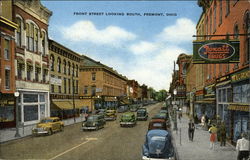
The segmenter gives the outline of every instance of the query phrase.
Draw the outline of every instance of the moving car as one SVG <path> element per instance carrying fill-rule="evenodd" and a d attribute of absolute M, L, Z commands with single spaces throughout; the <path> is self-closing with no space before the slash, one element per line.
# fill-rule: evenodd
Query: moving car
<path fill-rule="evenodd" d="M 82 124 L 82 128 L 83 132 L 85 130 L 97 130 L 101 128 L 104 128 L 104 126 L 106 122 L 103 115 L 92 115 L 88 117 L 87 121 L 83 122 Z"/>
<path fill-rule="evenodd" d="M 142 159 L 145 160 L 175 160 L 175 155 L 173 146 L 171 140 L 171 136 L 169 132 L 165 130 L 154 129 L 147 132 L 145 142 L 142 148 Z"/>
<path fill-rule="evenodd" d="M 50 135 L 54 133 L 55 132 L 59 131 L 63 131 L 64 127 L 64 123 L 61 121 L 59 117 L 49 117 L 44 119 L 43 119 L 37 124 L 35 128 L 32 129 L 32 134 L 35 135 L 47 134 Z"/>
<path fill-rule="evenodd" d="M 156 114 L 153 118 L 152 116 L 152 119 L 162 119 L 167 122 L 166 123 L 167 128 L 170 128 L 171 124 L 169 118 L 166 113 L 160 113 Z"/>
<path fill-rule="evenodd" d="M 120 124 L 121 127 L 126 126 L 135 126 L 136 124 L 136 118 L 135 114 L 131 112 L 126 112 L 128 113 L 123 113 L 121 117 Z"/>
<path fill-rule="evenodd" d="M 153 119 L 149 122 L 148 129 L 148 130 L 157 129 L 167 130 L 168 128 L 166 121 L 162 119 Z"/>
<path fill-rule="evenodd" d="M 117 117 L 116 110 L 107 110 L 105 116 L 105 120 L 116 120 Z"/>
<path fill-rule="evenodd" d="M 148 113 L 146 108 L 139 108 L 137 111 L 137 120 L 145 120 L 145 122 L 148 118 Z"/>

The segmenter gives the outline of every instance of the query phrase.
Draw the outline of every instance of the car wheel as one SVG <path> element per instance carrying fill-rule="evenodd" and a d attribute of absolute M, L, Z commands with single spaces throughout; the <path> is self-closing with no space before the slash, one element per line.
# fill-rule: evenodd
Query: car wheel
<path fill-rule="evenodd" d="M 48 134 L 48 135 L 52 135 L 53 134 L 52 129 L 49 129 Z"/>

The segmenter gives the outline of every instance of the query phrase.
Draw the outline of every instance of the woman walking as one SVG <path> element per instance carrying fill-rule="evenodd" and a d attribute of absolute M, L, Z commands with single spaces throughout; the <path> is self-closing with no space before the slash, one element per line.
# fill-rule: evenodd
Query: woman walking
<path fill-rule="evenodd" d="M 210 138 L 210 149 L 214 149 L 213 150 L 215 149 L 215 145 L 216 137 L 217 129 L 215 125 L 213 124 L 212 123 L 212 127 L 209 128 Z"/>

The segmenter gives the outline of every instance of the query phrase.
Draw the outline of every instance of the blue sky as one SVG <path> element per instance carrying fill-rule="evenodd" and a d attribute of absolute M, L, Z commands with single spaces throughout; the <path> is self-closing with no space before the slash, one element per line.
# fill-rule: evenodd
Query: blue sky
<path fill-rule="evenodd" d="M 145 84 L 157 90 L 164 89 L 168 90 L 171 79 L 171 75 L 173 70 L 173 63 L 177 58 L 179 54 L 183 53 L 192 54 L 192 37 L 195 33 L 196 24 L 200 16 L 202 9 L 198 6 L 196 1 L 42 1 L 43 5 L 53 12 L 49 25 L 49 37 L 56 41 L 77 52 L 86 55 L 111 67 L 130 79 L 135 79 L 141 84 Z M 144 16 L 145 13 L 163 13 L 164 16 Z M 127 16 L 126 13 L 138 13 L 142 16 Z M 74 12 L 86 12 L 86 15 L 74 15 Z M 89 15 L 90 12 L 94 12 L 103 13 L 103 15 Z M 115 15 L 107 15 L 105 14 L 123 13 L 125 16 Z M 166 13 L 177 14 L 174 16 L 166 16 Z"/>

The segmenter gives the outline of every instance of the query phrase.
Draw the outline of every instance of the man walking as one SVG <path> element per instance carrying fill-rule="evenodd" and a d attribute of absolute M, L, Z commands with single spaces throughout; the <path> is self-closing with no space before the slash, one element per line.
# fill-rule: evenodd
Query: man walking
<path fill-rule="evenodd" d="M 188 124 L 189 125 L 188 128 L 188 132 L 189 140 L 192 141 L 193 141 L 195 126 L 195 125 L 192 119 L 191 118 Z"/>
<path fill-rule="evenodd" d="M 237 160 L 243 160 L 243 158 L 248 159 L 249 157 L 249 140 L 247 140 L 247 135 L 246 133 L 242 133 L 242 138 L 237 140 L 237 142 L 236 149 L 238 153 Z"/>

